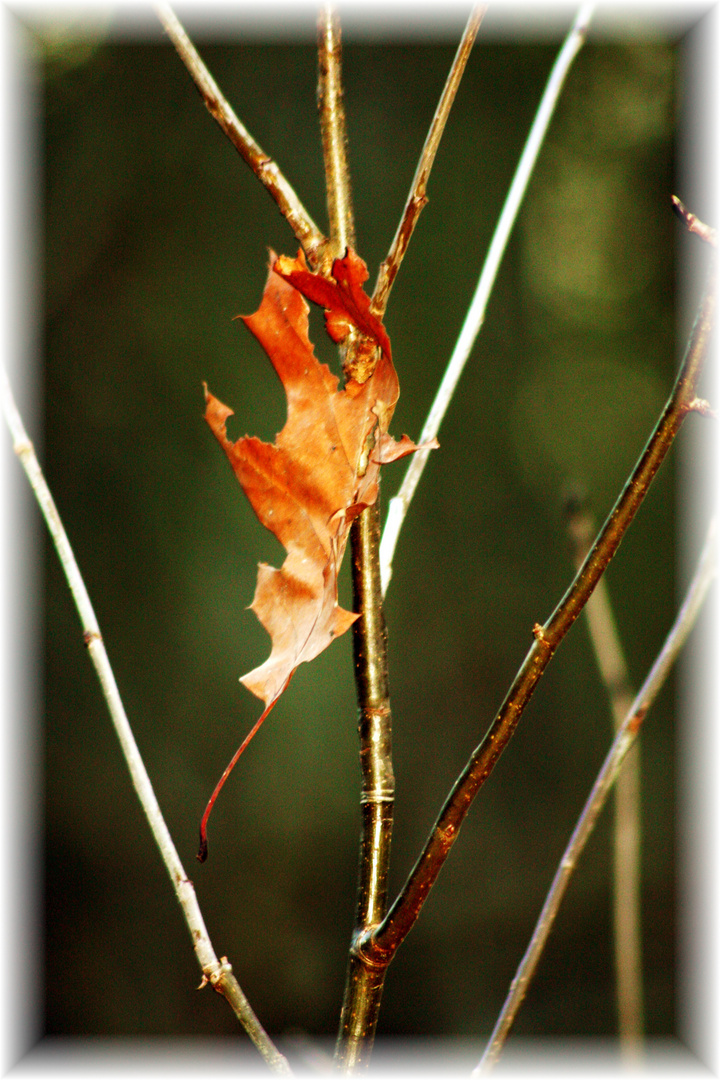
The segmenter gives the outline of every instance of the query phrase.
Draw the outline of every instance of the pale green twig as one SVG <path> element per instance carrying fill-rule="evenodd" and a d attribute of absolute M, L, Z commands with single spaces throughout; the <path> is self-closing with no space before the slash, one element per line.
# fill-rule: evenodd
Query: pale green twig
<path fill-rule="evenodd" d="M 628 1063 L 638 1062 L 641 1056 L 643 1032 L 643 993 L 641 933 L 641 862 L 640 746 L 638 742 L 628 757 L 615 786 L 614 853 L 614 886 L 613 911 L 617 1008 L 621 1052 Z M 618 631 L 606 579 L 602 577 L 585 608 L 588 630 L 602 680 L 609 696 L 615 732 L 619 731 L 634 700 L 628 670 Z M 568 528 L 573 542 L 576 570 L 581 566 L 589 550 L 596 531 L 592 515 L 581 503 L 576 507 L 570 504 Z"/>
<path fill-rule="evenodd" d="M 496 1063 L 537 966 L 571 876 L 627 754 L 634 742 L 648 712 L 693 627 L 716 572 L 716 520 L 711 521 L 696 571 L 681 608 L 658 656 L 616 735 L 578 820 L 554 878 L 526 952 L 519 966 L 483 1057 L 472 1075 L 476 1077 L 486 1074 Z"/>
<path fill-rule="evenodd" d="M 58 512 L 17 408 L 5 370 L 0 367 L 0 393 L 3 411 L 13 439 L 13 448 L 25 471 L 49 530 L 79 614 L 83 629 L 83 638 L 94 666 L 136 791 L 167 870 L 190 931 L 194 949 L 203 975 L 201 986 L 210 984 L 225 997 L 250 1037 L 268 1064 L 279 1073 L 290 1074 L 287 1061 L 270 1040 L 245 997 L 226 958 L 217 958 L 208 935 L 193 885 L 186 875 L 162 814 L 127 718 L 90 599 Z"/>

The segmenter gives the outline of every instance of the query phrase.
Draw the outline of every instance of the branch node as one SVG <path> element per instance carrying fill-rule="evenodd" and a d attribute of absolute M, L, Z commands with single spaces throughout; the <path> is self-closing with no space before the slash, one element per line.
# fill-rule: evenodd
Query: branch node
<path fill-rule="evenodd" d="M 226 956 L 220 957 L 219 965 L 209 973 L 209 981 L 218 992 L 222 993 L 220 986 L 221 981 L 227 976 L 232 974 L 232 967 Z M 203 978 L 206 979 L 205 973 Z"/>
<path fill-rule="evenodd" d="M 28 458 L 35 456 L 34 445 L 29 439 L 23 439 L 15 441 L 14 440 L 13 447 L 14 452 L 21 461 Z"/>
<path fill-rule="evenodd" d="M 532 629 L 533 636 L 540 642 L 545 642 L 546 638 L 543 626 L 538 623 L 535 623 Z"/>
<path fill-rule="evenodd" d="M 687 407 L 687 411 L 694 411 L 700 415 L 714 419 L 718 419 L 718 411 L 712 408 L 707 400 L 699 397 L 695 397 L 689 403 Z"/>
<path fill-rule="evenodd" d="M 360 802 L 361 806 L 371 804 L 375 805 L 383 803 L 393 804 L 395 800 L 394 791 L 390 789 L 376 789 L 378 790 L 362 791 L 360 798 Z"/>

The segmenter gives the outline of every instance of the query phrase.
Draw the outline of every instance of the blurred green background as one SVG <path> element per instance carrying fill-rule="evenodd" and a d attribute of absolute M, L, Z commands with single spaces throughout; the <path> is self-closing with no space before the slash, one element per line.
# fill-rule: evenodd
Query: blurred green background
<path fill-rule="evenodd" d="M 267 656 L 268 638 L 249 611 L 258 560 L 281 564 L 282 550 L 258 524 L 203 418 L 202 382 L 236 411 L 229 432 L 272 439 L 285 418 L 281 388 L 253 338 L 232 316 L 258 308 L 270 248 L 293 255 L 298 246 L 273 204 L 205 111 L 179 59 L 158 32 L 135 43 L 45 27 L 37 32 L 41 70 L 45 304 L 45 468 L 97 611 L 127 710 L 167 822 L 194 883 L 216 951 L 229 956 L 243 988 L 270 1033 L 330 1034 L 336 1028 L 353 916 L 359 819 L 355 705 L 349 635 L 300 670 L 233 776 L 213 813 L 208 864 L 195 864 L 198 819 L 222 769 L 260 710 L 237 679 Z M 674 170 L 678 43 L 653 33 L 588 44 L 575 64 L 501 270 L 482 333 L 401 536 L 388 601 L 397 801 L 391 889 L 399 889 L 450 786 L 489 723 L 532 640 L 531 626 L 547 618 L 572 576 L 561 505 L 568 484 L 585 485 L 599 520 L 607 513 L 669 392 L 676 368 Z M 45 572 L 46 1033 L 50 1034 L 236 1034 L 237 1022 L 217 995 L 194 991 L 200 979 L 190 940 L 130 784 L 56 559 L 48 545 Z M 482 791 L 420 920 L 388 971 L 381 1034 L 486 1036 L 493 1024 L 565 844 L 610 740 L 609 710 L 581 619 L 560 649 L 492 779 Z M 429 199 L 394 289 L 386 318 L 402 389 L 391 432 L 417 437 L 458 332 L 500 209 L 557 48 L 557 40 L 485 39 L 481 30 L 431 177 Z M 458 39 L 451 31 L 408 43 L 345 36 L 346 101 L 359 250 L 374 277 L 389 245 Z M 275 157 L 316 221 L 326 224 L 315 90 L 314 15 L 307 15 L 305 41 L 246 43 L 239 18 L 232 39 L 198 29 L 197 42 L 217 82 L 263 148 Z M 609 1034 L 615 1031 L 607 811 L 587 849 L 516 1028 L 517 1034 Z M 643 742 L 643 912 L 648 1033 L 672 1034 L 675 1022 L 675 709 L 669 686 L 651 715 Z M 674 608 L 675 494 L 672 462 L 665 466 L 607 576 L 634 683 L 641 682 L 669 626 Z M 322 358 L 337 363 L 315 312 L 310 330 Z M 383 472 L 383 504 L 401 483 L 401 462 Z"/>

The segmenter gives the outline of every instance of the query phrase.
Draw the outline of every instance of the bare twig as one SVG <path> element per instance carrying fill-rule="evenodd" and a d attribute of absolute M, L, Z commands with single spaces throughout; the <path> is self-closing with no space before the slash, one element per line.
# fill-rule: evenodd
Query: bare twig
<path fill-rule="evenodd" d="M 643 1000 L 640 905 L 641 879 L 640 850 L 641 829 L 640 810 L 640 747 L 638 742 L 629 755 L 615 786 L 614 857 L 614 893 L 613 912 L 617 1005 L 621 1052 L 628 1062 L 639 1059 L 643 1032 Z M 629 675 L 613 612 L 606 580 L 602 577 L 585 608 L 590 637 L 600 673 L 610 700 L 615 732 L 620 730 L 632 706 L 633 696 Z M 581 566 L 590 548 L 595 532 L 592 515 L 586 507 L 574 500 L 568 506 L 568 526 L 573 543 L 576 568 Z"/>
<path fill-rule="evenodd" d="M 369 965 L 387 965 L 413 925 L 458 835 L 460 827 L 476 795 L 489 776 L 513 733 L 544 671 L 558 646 L 583 608 L 617 550 L 624 535 L 648 492 L 651 483 L 690 409 L 707 351 L 715 314 L 717 271 L 714 259 L 705 291 L 673 391 L 639 460 L 577 575 L 546 624 L 533 626 L 534 643 L 519 670 L 496 717 L 449 794 L 424 848 L 403 889 L 380 927 L 358 939 L 355 947 Z"/>
<path fill-rule="evenodd" d="M 429 442 L 436 437 L 461 375 L 483 323 L 487 304 L 509 237 L 563 84 L 573 61 L 584 41 L 594 5 L 585 3 L 580 10 L 554 64 L 493 236 L 469 310 L 419 440 L 420 445 Z M 392 574 L 392 564 L 398 537 L 408 509 L 430 453 L 429 449 L 421 449 L 413 456 L 397 496 L 391 499 L 381 542 L 380 560 L 384 596 Z"/>
<path fill-rule="evenodd" d="M 355 234 L 351 190 L 347 160 L 347 137 L 343 99 L 341 53 L 341 30 L 337 14 L 330 3 L 322 5 L 318 19 L 318 52 L 319 74 L 318 98 L 326 182 L 326 192 L 330 231 L 330 254 L 332 258 L 342 257 L 348 247 L 355 247 Z"/>
<path fill-rule="evenodd" d="M 275 201 L 280 211 L 301 244 L 311 266 L 316 267 L 322 260 L 327 240 L 313 221 L 277 165 L 262 149 L 239 120 L 219 89 L 170 6 L 159 2 L 155 7 L 160 20 L 197 87 L 208 110 Z"/>
<path fill-rule="evenodd" d="M 394 807 L 394 782 L 392 758 L 392 727 L 388 681 L 387 638 L 380 586 L 378 553 L 379 541 L 379 513 L 377 504 L 367 508 L 351 526 L 351 545 L 354 609 L 361 614 L 353 627 L 354 668 L 359 710 L 358 731 L 362 781 L 360 855 L 354 936 L 378 925 L 387 911 L 387 886 Z M 329 4 L 323 5 L 318 20 L 319 87 L 318 92 L 330 227 L 330 249 L 338 255 L 354 242 L 354 224 L 342 94 L 341 33 L 338 16 Z M 362 965 L 350 951 L 335 1056 L 336 1066 L 347 1072 L 367 1063 L 371 1055 L 383 991 L 385 971 L 375 972 Z M 370 375 L 366 362 L 358 362 L 358 336 L 349 341 L 342 361 L 347 376 L 362 381 Z"/>
<path fill-rule="evenodd" d="M 423 148 L 402 217 L 387 257 L 381 265 L 372 300 L 372 309 L 380 318 L 384 314 L 390 291 L 420 214 L 428 200 L 426 195 L 427 183 L 444 130 L 452 106 L 480 25 L 487 10 L 487 5 L 479 5 L 472 10 L 447 79 Z"/>
<path fill-rule="evenodd" d="M 518 969 L 484 1055 L 472 1075 L 477 1076 L 488 1073 L 497 1060 L 535 971 L 572 873 L 620 770 L 622 763 L 635 741 L 644 719 L 692 629 L 716 572 L 716 522 L 712 519 L 696 571 L 682 606 L 659 654 L 617 733 L 575 827 L 552 883 L 527 950 Z"/>
<path fill-rule="evenodd" d="M 356 609 L 362 614 L 354 626 L 353 642 L 359 710 L 360 759 L 362 775 L 361 808 L 362 817 L 357 910 L 353 937 L 369 932 L 381 922 L 387 911 L 388 876 L 394 805 L 394 779 L 392 757 L 392 724 L 390 706 L 386 629 L 380 587 L 378 551 L 380 529 L 378 507 L 376 503 L 361 514 L 351 533 L 353 589 Z M 385 967 L 377 969 L 364 964 L 351 948 L 349 959 L 335 1060 L 338 1067 L 348 1072 L 367 1063 L 371 1055 L 385 977 Z"/>
<path fill-rule="evenodd" d="M 330 2 L 321 6 L 318 18 L 318 98 L 330 235 L 322 271 L 328 273 L 333 259 L 343 256 L 348 247 L 356 247 L 351 185 L 347 156 L 347 135 L 343 100 L 341 27 L 337 13 Z M 360 335 L 352 328 L 340 348 L 340 354 L 345 377 L 363 383 L 369 378 L 377 361 L 376 351 L 359 350 Z"/>
<path fill-rule="evenodd" d="M 676 196 L 672 194 L 671 199 L 675 212 L 685 223 L 689 232 L 696 234 L 704 241 L 714 247 L 717 247 L 717 230 L 710 227 L 705 224 L 694 214 L 688 211 L 680 199 Z"/>
<path fill-rule="evenodd" d="M 0 392 L 4 414 L 13 438 L 13 448 L 25 471 L 51 535 L 81 620 L 84 641 L 95 669 L 136 791 L 167 870 L 190 932 L 195 953 L 203 974 L 201 986 L 210 984 L 225 997 L 248 1034 L 270 1067 L 279 1073 L 290 1074 L 289 1064 L 266 1034 L 233 974 L 226 957 L 217 960 L 198 903 L 193 885 L 186 875 L 162 814 L 127 718 L 90 599 L 61 520 L 17 408 L 5 370 L 0 368 Z"/>

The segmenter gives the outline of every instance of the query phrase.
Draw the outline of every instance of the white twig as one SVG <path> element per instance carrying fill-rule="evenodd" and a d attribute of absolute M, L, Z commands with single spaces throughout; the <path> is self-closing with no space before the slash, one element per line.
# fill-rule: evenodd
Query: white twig
<path fill-rule="evenodd" d="M 660 652 L 617 733 L 577 822 L 559 865 L 539 917 L 529 945 L 513 979 L 509 992 L 482 1059 L 471 1075 L 477 1077 L 487 1074 L 497 1061 L 539 961 L 571 876 L 620 770 L 623 760 L 634 743 L 645 717 L 693 627 L 698 614 L 717 571 L 715 552 L 717 524 L 712 518 L 698 565 L 684 601 Z"/>
<path fill-rule="evenodd" d="M 493 236 L 469 310 L 419 440 L 420 443 L 430 442 L 436 436 L 484 320 L 487 303 L 515 220 L 562 87 L 572 63 L 584 41 L 594 4 L 583 4 L 554 64 Z M 429 455 L 430 450 L 419 450 L 414 454 L 398 495 L 390 500 L 387 519 L 380 546 L 380 564 L 383 595 L 387 589 L 392 573 L 392 563 L 397 540 L 409 506 Z"/>
<path fill-rule="evenodd" d="M 203 984 L 210 983 L 223 993 L 263 1057 L 275 1071 L 290 1074 L 288 1064 L 264 1031 L 232 973 L 226 958 L 218 960 L 208 935 L 192 882 L 187 877 L 165 822 L 127 718 L 90 599 L 58 512 L 17 408 L 4 367 L 0 367 L 0 393 L 3 411 L 13 439 L 13 448 L 25 471 L 51 535 L 81 620 L 84 640 L 97 674 L 135 789 L 148 821 L 189 928 L 195 952 L 203 974 Z"/>

